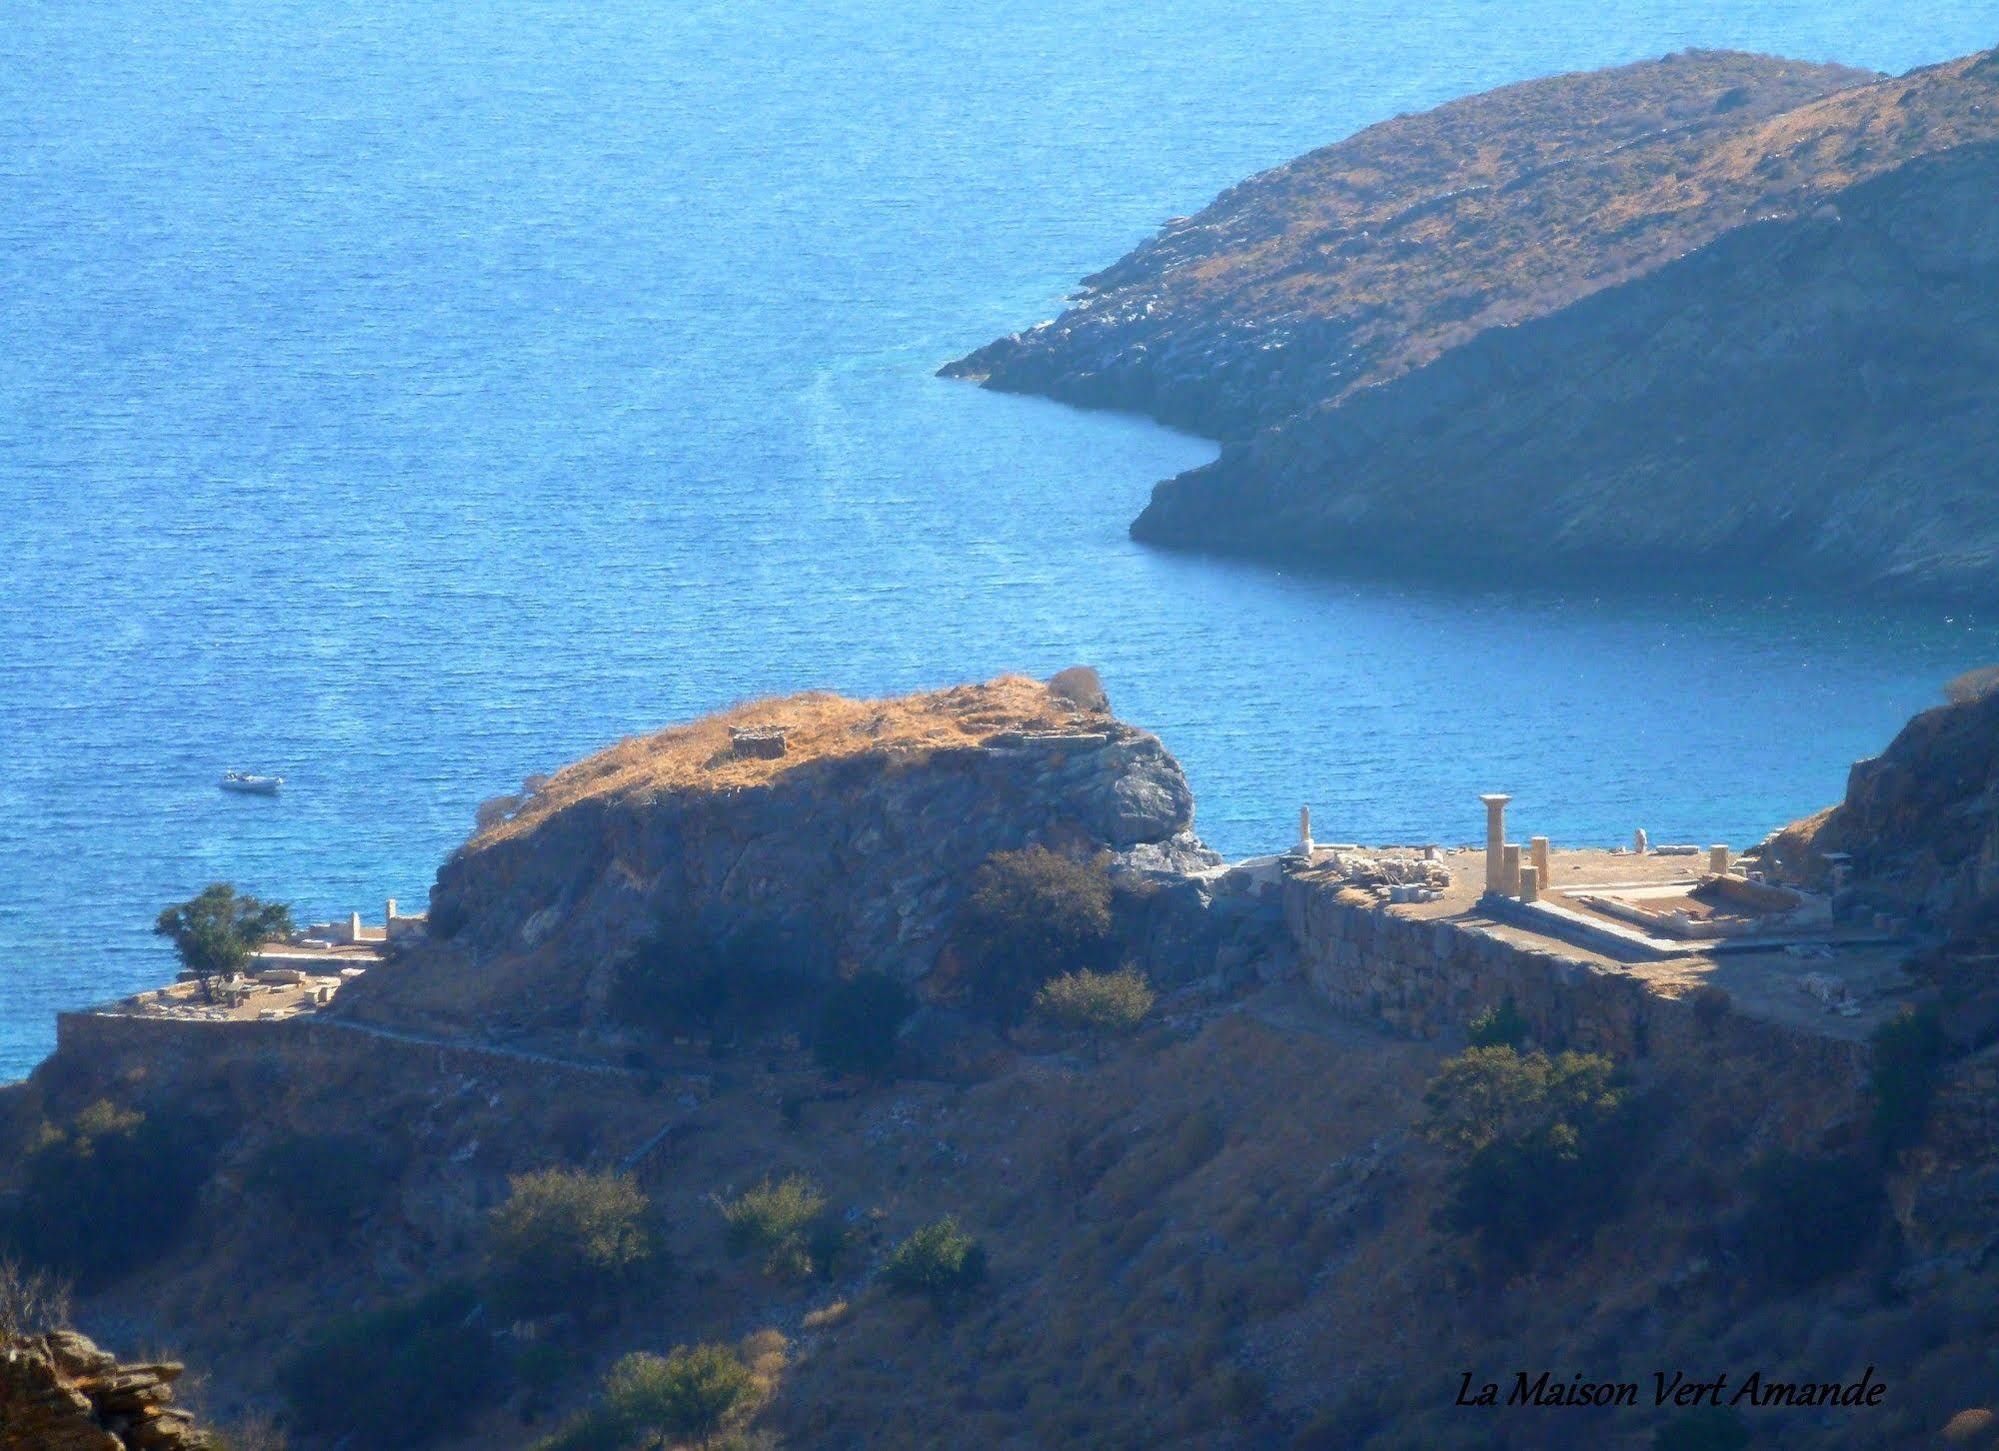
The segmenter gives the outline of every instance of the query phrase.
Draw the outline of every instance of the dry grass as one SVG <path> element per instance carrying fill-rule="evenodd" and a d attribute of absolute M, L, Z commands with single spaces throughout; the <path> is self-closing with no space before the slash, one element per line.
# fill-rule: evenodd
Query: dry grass
<path fill-rule="evenodd" d="M 636 796 L 692 788 L 723 790 L 758 786 L 787 771 L 813 762 L 885 751 L 917 752 L 975 744 L 999 731 L 1061 726 L 1075 719 L 1075 707 L 1052 696 L 1044 683 L 1012 674 L 988 682 L 886 700 L 856 700 L 824 692 L 749 701 L 695 721 L 619 742 L 559 771 L 511 817 L 478 833 L 468 846 L 473 850 L 519 836 L 554 814 L 587 799 Z M 731 728 L 781 728 L 786 734 L 787 754 L 775 759 L 736 756 L 731 749 Z"/>

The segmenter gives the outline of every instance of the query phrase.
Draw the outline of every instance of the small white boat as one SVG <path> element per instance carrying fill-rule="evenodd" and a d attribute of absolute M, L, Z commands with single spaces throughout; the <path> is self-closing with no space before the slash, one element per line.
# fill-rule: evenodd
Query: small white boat
<path fill-rule="evenodd" d="M 234 770 L 230 770 L 223 775 L 218 784 L 222 790 L 250 794 L 277 795 L 283 784 L 283 778 L 279 776 L 262 775 Z"/>

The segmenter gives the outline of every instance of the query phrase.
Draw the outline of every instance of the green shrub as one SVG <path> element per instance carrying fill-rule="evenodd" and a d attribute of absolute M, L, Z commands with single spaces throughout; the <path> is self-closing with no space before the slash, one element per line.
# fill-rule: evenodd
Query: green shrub
<path fill-rule="evenodd" d="M 1474 1047 L 1519 1047 L 1528 1037 L 1527 1025 L 1512 996 L 1508 995 L 1498 1004 L 1485 1010 L 1471 1020 L 1467 1028 L 1469 1044 Z"/>
<path fill-rule="evenodd" d="M 1552 1058 L 1538 1051 L 1525 1056 L 1508 1047 L 1473 1048 L 1446 1063 L 1425 1093 L 1430 1112 L 1424 1133 L 1454 1156 L 1447 1198 L 1437 1217 L 1440 1228 L 1476 1235 L 1494 1264 L 1517 1269 L 1547 1240 L 1559 1234 L 1585 1234 L 1622 1206 L 1627 1164 L 1627 1098 L 1614 1081 L 1615 1065 L 1605 1056 L 1564 1053 Z"/>
<path fill-rule="evenodd" d="M 421 1446 L 462 1422 L 465 1405 L 478 1403 L 495 1380 L 496 1353 L 490 1335 L 477 1327 L 477 1297 L 469 1286 L 449 1285 L 409 1301 L 334 1320 L 323 1327 L 280 1368 L 279 1383 L 292 1408 L 295 1426 L 311 1435 L 389 1451 Z"/>
<path fill-rule="evenodd" d="M 47 1128 L 21 1164 L 19 1201 L 5 1228 L 5 1238 L 25 1260 L 91 1284 L 103 1283 L 164 1250 L 185 1229 L 213 1159 L 213 1145 L 207 1132 L 191 1122 L 156 1119 L 101 1099 L 80 1111 L 65 1129 Z"/>
<path fill-rule="evenodd" d="M 918 1005 L 914 996 L 902 983 L 882 972 L 862 972 L 834 986 L 823 1000 L 813 1041 L 813 1053 L 819 1064 L 834 1072 L 880 1077 L 888 1073 L 897 1052 L 897 1031 Z"/>
<path fill-rule="evenodd" d="M 1111 888 L 1107 874 L 1097 865 L 1062 856 L 1040 846 L 995 854 L 980 868 L 960 919 L 960 935 L 972 971 L 971 994 L 982 1007 L 1003 1022 L 1015 1022 L 1026 1012 L 1041 985 L 1051 977 L 1100 966 L 1111 948 Z"/>
<path fill-rule="evenodd" d="M 666 1358 L 641 1352 L 620 1359 L 605 1381 L 605 1406 L 616 1421 L 642 1435 L 663 1439 L 707 1439 L 756 1407 L 762 1392 L 754 1372 L 731 1347 L 713 1343 L 676 1347 Z"/>
<path fill-rule="evenodd" d="M 1893 1155 L 1917 1142 L 1926 1126 L 1943 1058 L 1944 1041 L 1940 1023 L 1932 1010 L 1906 1010 L 1873 1032 L 1870 1077 L 1877 1140 L 1884 1154 Z"/>
<path fill-rule="evenodd" d="M 489 1226 L 491 1267 L 496 1298 L 509 1313 L 534 1315 L 562 1309 L 589 1309 L 635 1280 L 651 1263 L 656 1250 L 647 1219 L 650 1203 L 628 1175 L 549 1170 L 512 1177 L 510 1198 L 493 1212 Z"/>
<path fill-rule="evenodd" d="M 970 1291 L 983 1282 L 987 1268 L 985 1252 L 975 1239 L 961 1230 L 954 1216 L 947 1216 L 914 1230 L 892 1253 L 880 1273 L 884 1283 L 898 1292 L 925 1295 L 940 1304 Z"/>
<path fill-rule="evenodd" d="M 830 1271 L 846 1236 L 828 1215 L 826 1198 L 813 1181 L 800 1173 L 777 1180 L 768 1178 L 731 1201 L 715 1200 L 725 1221 L 727 1242 L 733 1253 L 758 1252 L 764 1256 L 764 1270 L 777 1278 L 796 1279 Z"/>
<path fill-rule="evenodd" d="M 287 1135 L 265 1144 L 252 1157 L 244 1172 L 244 1187 L 269 1195 L 287 1210 L 294 1225 L 337 1232 L 350 1226 L 387 1197 L 399 1169 L 394 1156 L 380 1140 L 359 1134 L 343 1132 L 316 1132 Z"/>
<path fill-rule="evenodd" d="M 1782 1152 L 1766 1155 L 1745 1176 L 1750 1198 L 1739 1224 L 1752 1278 L 1779 1289 L 1801 1289 L 1858 1266 L 1871 1253 L 1888 1209 L 1879 1171 L 1858 1156 L 1814 1157 Z"/>
<path fill-rule="evenodd" d="M 1057 1025 L 1085 1031 L 1093 1037 L 1130 1032 L 1140 1025 L 1157 1000 L 1143 972 L 1129 966 L 1110 974 L 1081 970 L 1051 979 L 1040 988 L 1034 1000 L 1035 1011 Z"/>
<path fill-rule="evenodd" d="M 719 1433 L 751 1415 L 766 1395 L 766 1385 L 734 1349 L 713 1343 L 676 1347 L 667 1357 L 640 1351 L 621 1357 L 606 1377 L 598 1404 L 537 1445 L 534 1451 L 630 1451 L 692 1441 L 708 1446 Z"/>

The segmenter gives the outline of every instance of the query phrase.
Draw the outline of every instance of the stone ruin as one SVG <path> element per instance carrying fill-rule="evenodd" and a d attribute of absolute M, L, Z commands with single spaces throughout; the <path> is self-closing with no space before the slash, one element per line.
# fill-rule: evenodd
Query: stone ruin
<path fill-rule="evenodd" d="M 758 759 L 780 759 L 787 753 L 787 733 L 784 727 L 745 727 L 730 729 L 731 753 L 736 757 Z"/>

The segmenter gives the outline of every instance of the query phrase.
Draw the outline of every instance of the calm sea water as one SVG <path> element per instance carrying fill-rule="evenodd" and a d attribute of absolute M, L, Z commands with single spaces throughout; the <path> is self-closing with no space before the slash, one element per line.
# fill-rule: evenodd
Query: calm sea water
<path fill-rule="evenodd" d="M 419 898 L 481 799 L 608 740 L 746 696 L 815 685 L 872 693 L 1094 661 L 1125 715 L 1161 730 L 1193 774 L 1206 836 L 1237 854 L 1283 844 L 1308 800 L 1322 838 L 1466 840 L 1479 832 L 1478 790 L 1512 789 L 1522 827 L 1569 839 L 1745 840 L 1838 794 L 1845 773 L 1958 668 L 1999 656 L 1988 624 L 1757 601 L 1642 601 L 1387 589 L 1143 552 L 1123 532 L 1153 480 L 1211 456 L 1201 440 L 932 380 L 941 360 L 1055 310 L 1070 284 L 1237 178 L 1382 117 L 1518 78 L 1712 44 L 1900 69 L 1992 43 L 1991 4 L 1879 0 L 1349 3 L 753 3 L 14 0 L 0 43 L 0 1080 L 26 1071 L 52 1043 L 51 1013 L 160 980 L 171 964 L 146 927 L 160 904 L 223 877 L 317 913 Z M 212 783 L 230 765 L 286 774 L 281 800 L 229 798 Z"/>

